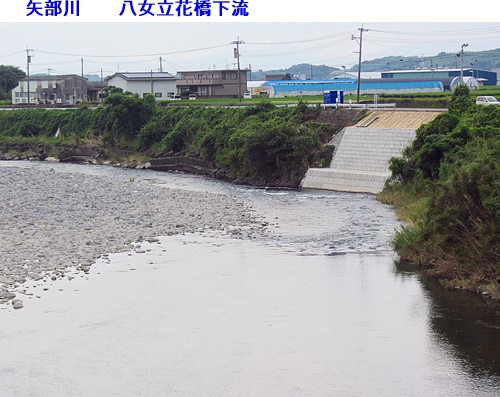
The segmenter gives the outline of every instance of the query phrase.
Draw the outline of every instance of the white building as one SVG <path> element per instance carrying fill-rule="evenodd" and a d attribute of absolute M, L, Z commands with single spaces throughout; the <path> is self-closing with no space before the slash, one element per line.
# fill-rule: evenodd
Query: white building
<path fill-rule="evenodd" d="M 108 86 L 114 86 L 123 89 L 124 92 L 128 91 L 132 93 L 137 93 L 142 97 L 146 94 L 153 94 L 157 100 L 166 99 L 173 96 L 177 93 L 176 84 L 177 80 L 176 77 L 166 72 L 126 72 L 124 73 L 116 73 L 106 79 Z"/>
<path fill-rule="evenodd" d="M 36 75 L 24 78 L 19 81 L 19 85 L 12 90 L 12 104 L 48 104 L 75 105 L 79 102 L 86 100 L 87 88 L 87 79 L 77 75 L 71 74 L 69 75 Z M 28 90 L 29 92 L 29 101 L 28 98 Z"/>

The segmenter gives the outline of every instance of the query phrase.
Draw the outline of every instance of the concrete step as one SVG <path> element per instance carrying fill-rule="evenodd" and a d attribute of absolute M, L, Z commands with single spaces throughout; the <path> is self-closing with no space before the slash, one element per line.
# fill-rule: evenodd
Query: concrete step
<path fill-rule="evenodd" d="M 308 188 L 351 192 L 363 192 L 376 194 L 382 190 L 386 180 L 390 177 L 390 172 L 381 173 L 325 168 L 310 168 L 307 172 L 302 184 L 302 188 Z"/>

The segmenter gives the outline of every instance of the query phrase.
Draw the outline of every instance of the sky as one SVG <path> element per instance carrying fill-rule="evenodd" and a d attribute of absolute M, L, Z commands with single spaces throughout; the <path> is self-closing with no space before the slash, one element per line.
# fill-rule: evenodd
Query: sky
<path fill-rule="evenodd" d="M 82 60 L 84 74 L 100 74 L 102 69 L 104 77 L 116 72 L 159 71 L 161 58 L 163 71 L 174 74 L 179 71 L 230 68 L 236 68 L 236 61 L 233 56 L 233 42 L 240 40 L 240 66 L 254 71 L 284 69 L 299 63 L 349 68 L 358 62 L 359 43 L 352 36 L 359 37 L 359 28 L 363 26 L 362 60 L 370 60 L 386 56 L 431 56 L 443 52 L 459 52 L 463 43 L 467 43 L 466 51 L 480 51 L 500 48 L 500 23 L 473 22 L 467 23 L 437 22 L 368 22 L 363 24 L 355 22 L 289 22 L 153 23 L 131 22 L 117 23 L 95 22 L 71 23 L 18 23 L 2 22 L 0 28 L 0 64 L 17 66 L 26 72 L 27 48 L 32 58 L 29 74 L 46 73 L 55 74 L 82 73 Z"/>

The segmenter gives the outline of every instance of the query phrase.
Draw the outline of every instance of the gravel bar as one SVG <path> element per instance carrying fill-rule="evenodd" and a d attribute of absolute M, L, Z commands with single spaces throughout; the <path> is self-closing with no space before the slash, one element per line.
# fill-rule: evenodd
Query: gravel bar
<path fill-rule="evenodd" d="M 102 176 L 13 167 L 0 167 L 0 303 L 9 303 L 20 308 L 23 302 L 18 297 L 26 280 L 53 280 L 67 276 L 70 266 L 86 273 L 95 260 L 110 253 L 132 251 L 141 252 L 140 241 L 155 241 L 156 237 L 184 233 L 216 231 L 238 238 L 249 238 L 261 235 L 266 225 L 245 205 L 231 197 L 221 194 L 174 189 L 149 183 Z"/>

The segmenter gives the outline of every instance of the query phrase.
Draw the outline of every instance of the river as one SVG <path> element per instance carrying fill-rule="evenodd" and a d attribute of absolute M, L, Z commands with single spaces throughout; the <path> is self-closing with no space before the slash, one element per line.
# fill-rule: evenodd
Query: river
<path fill-rule="evenodd" d="M 119 253 L 97 261 L 88 274 L 75 272 L 75 280 L 61 280 L 40 299 L 34 299 L 21 310 L 1 312 L 0 397 L 33 396 L 355 396 L 500 396 L 500 324 L 498 312 L 481 298 L 469 293 L 444 291 L 397 261 L 388 242 L 399 226 L 390 207 L 377 202 L 373 195 L 312 190 L 274 190 L 250 188 L 191 175 L 64 164 L 52 165 L 71 172 L 109 174 L 177 188 L 224 193 L 243 201 L 270 224 L 265 238 L 235 239 L 213 233 L 161 237 L 159 242 L 143 244 L 146 254 Z M 48 165 L 31 163 L 25 166 L 44 167 Z"/>

